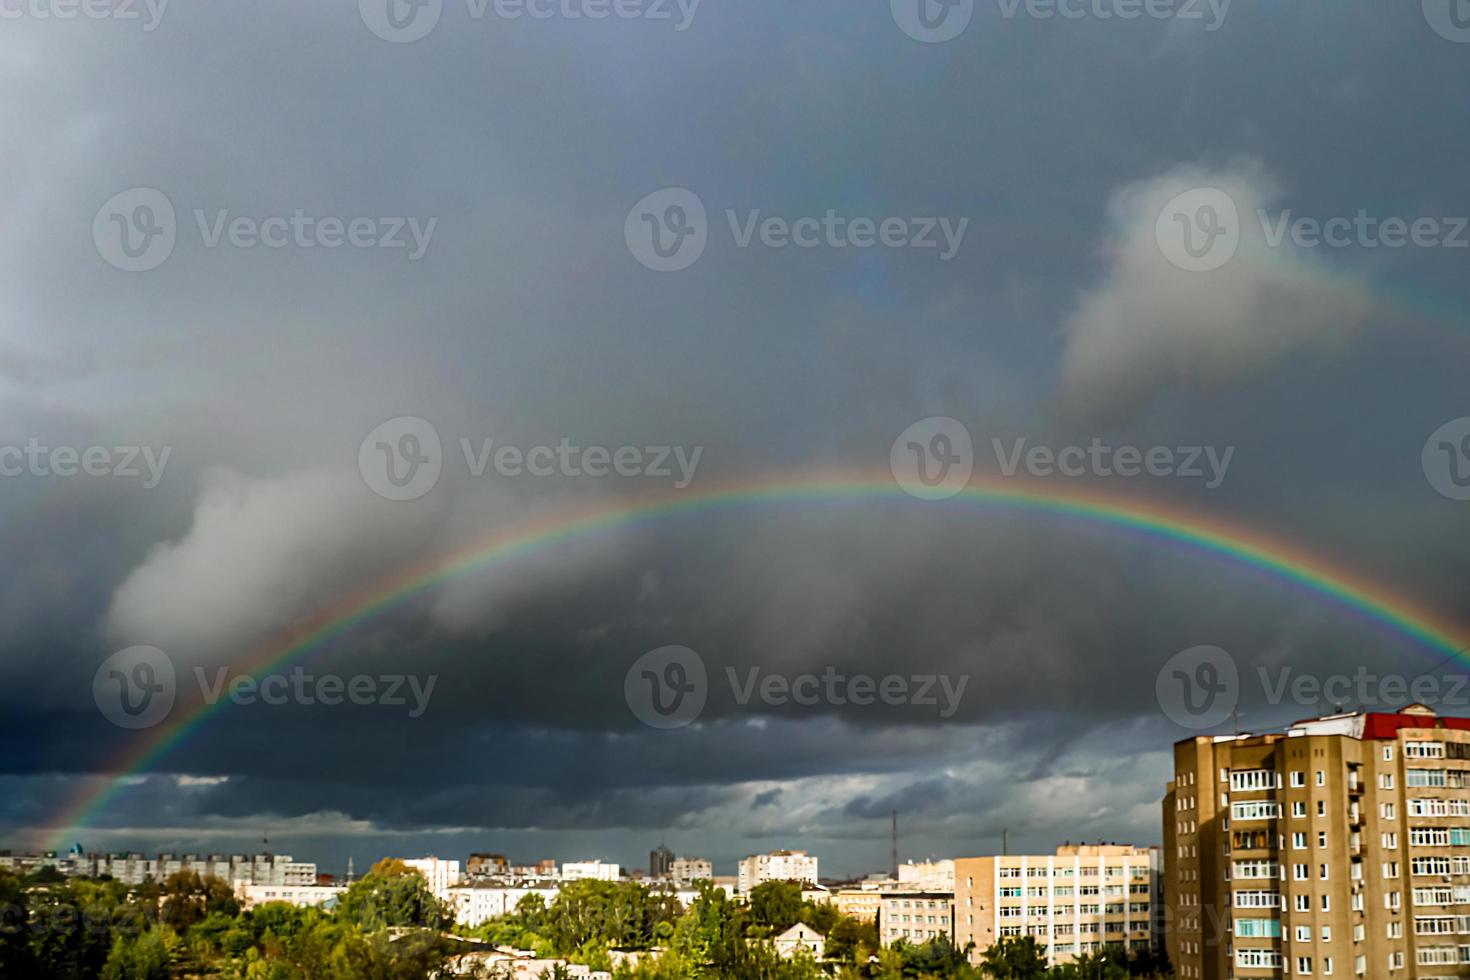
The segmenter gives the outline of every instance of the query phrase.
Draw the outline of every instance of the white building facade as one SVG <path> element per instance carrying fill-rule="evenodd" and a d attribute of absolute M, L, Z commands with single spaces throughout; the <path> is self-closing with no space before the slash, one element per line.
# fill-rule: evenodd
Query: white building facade
<path fill-rule="evenodd" d="M 818 859 L 801 850 L 782 850 L 747 857 L 740 862 L 738 873 L 738 889 L 741 894 L 747 894 L 760 884 L 771 881 L 793 881 L 815 885 L 818 880 Z"/>
<path fill-rule="evenodd" d="M 898 867 L 898 884 L 901 889 L 912 891 L 929 891 L 952 892 L 955 887 L 955 862 L 951 859 L 944 859 L 916 863 L 911 861 Z"/>
<path fill-rule="evenodd" d="M 443 902 L 450 901 L 450 890 L 461 883 L 462 877 L 461 863 L 457 860 L 451 861 L 433 857 L 426 857 L 421 859 L 404 860 L 404 864 L 411 869 L 423 875 L 428 882 L 430 890 L 436 898 Z"/>
<path fill-rule="evenodd" d="M 561 867 L 561 878 L 565 881 L 588 879 L 607 881 L 617 881 L 621 876 L 621 867 L 614 863 L 607 863 L 600 860 L 578 862 L 566 862 Z"/>

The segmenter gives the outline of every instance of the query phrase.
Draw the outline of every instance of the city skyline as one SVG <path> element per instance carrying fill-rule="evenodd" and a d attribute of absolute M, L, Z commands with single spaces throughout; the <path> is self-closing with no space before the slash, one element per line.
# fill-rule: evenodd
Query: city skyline
<path fill-rule="evenodd" d="M 253 852 L 259 839 L 337 870 L 388 855 L 502 853 L 641 864 L 658 841 L 729 870 L 746 855 L 804 847 L 834 876 L 886 870 L 897 811 L 900 859 L 997 851 L 1048 855 L 1067 840 L 1162 843 L 1157 810 L 1179 738 L 1267 731 L 1339 709 L 1391 710 L 1421 700 L 1444 715 L 1470 715 L 1470 460 L 1468 131 L 1454 122 L 1469 63 L 1460 0 L 1381 4 L 991 0 L 417 3 L 79 4 L 29 0 L 0 9 L 0 176 L 0 719 L 0 848 L 194 853 Z"/>

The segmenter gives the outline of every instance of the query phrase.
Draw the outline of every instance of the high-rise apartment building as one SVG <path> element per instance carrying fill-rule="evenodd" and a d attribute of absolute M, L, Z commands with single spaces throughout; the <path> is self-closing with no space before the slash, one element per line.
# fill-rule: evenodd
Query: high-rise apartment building
<path fill-rule="evenodd" d="M 738 865 L 738 889 L 743 894 L 747 894 L 756 886 L 768 881 L 793 881 L 814 884 L 818 882 L 818 859 L 802 850 L 783 850 L 745 857 Z"/>
<path fill-rule="evenodd" d="M 661 844 L 650 852 L 649 873 L 649 878 L 666 878 L 670 875 L 675 855 L 666 845 Z"/>
<path fill-rule="evenodd" d="M 194 872 L 203 877 L 215 877 L 233 886 L 243 883 L 249 884 L 299 887 L 316 885 L 318 869 L 314 863 L 296 861 L 289 855 L 232 855 L 162 854 L 149 858 L 140 853 L 118 854 L 83 854 L 74 851 L 65 855 L 49 852 L 42 855 L 11 856 L 8 852 L 0 852 L 0 868 L 30 873 L 44 867 L 51 867 L 68 876 L 109 876 L 126 885 L 139 885 L 148 880 L 160 882 L 179 872 Z"/>
<path fill-rule="evenodd" d="M 1117 844 L 1061 845 L 1053 855 L 1014 855 L 962 858 L 955 860 L 955 943 L 962 948 L 973 941 L 972 961 L 977 962 L 988 947 L 1003 939 L 1033 936 L 1052 966 L 1112 945 L 1126 949 L 1157 948 L 1160 942 L 1163 872 L 1160 849 Z"/>
<path fill-rule="evenodd" d="M 1470 718 L 1441 718 L 1421 704 L 1392 713 L 1341 714 L 1299 722 L 1283 732 L 1257 735 L 1199 736 L 1174 745 L 1175 773 L 1164 800 L 1168 953 L 1181 980 L 1225 980 L 1264 977 L 1359 977 L 1422 980 L 1470 976 Z"/>

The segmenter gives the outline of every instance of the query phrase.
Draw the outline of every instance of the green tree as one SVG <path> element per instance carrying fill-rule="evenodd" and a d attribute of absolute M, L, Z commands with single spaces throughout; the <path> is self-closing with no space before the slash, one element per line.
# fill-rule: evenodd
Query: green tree
<path fill-rule="evenodd" d="M 101 980 L 169 980 L 174 956 L 179 944 L 176 935 L 166 927 L 156 927 L 136 936 L 119 936 L 115 942 L 100 975 Z"/>
<path fill-rule="evenodd" d="M 399 860 L 384 860 L 375 865 L 369 873 L 351 886 L 341 897 L 338 908 L 338 917 L 354 924 L 363 931 L 369 932 L 395 927 L 447 928 L 453 920 L 447 909 L 434 897 L 425 878 Z"/>
<path fill-rule="evenodd" d="M 27 926 L 29 918 L 29 904 L 28 895 L 17 877 L 6 872 L 0 872 L 0 977 L 26 977 L 33 974 L 35 967 L 27 933 Z"/>
<path fill-rule="evenodd" d="M 1047 971 L 1046 962 L 1039 945 L 1032 936 L 1004 939 L 984 951 L 981 964 L 984 975 L 999 980 L 1031 980 L 1044 977 Z"/>
<path fill-rule="evenodd" d="M 880 944 L 876 922 L 864 921 L 845 916 L 839 918 L 826 933 L 825 951 L 828 958 L 853 963 L 859 962 L 859 950 L 863 963 Z"/>
<path fill-rule="evenodd" d="M 238 914 L 239 906 L 232 890 L 227 883 L 214 876 L 202 877 L 194 871 L 180 871 L 168 877 L 161 887 L 161 921 L 177 932 L 181 932 L 217 913 L 232 917 Z"/>
<path fill-rule="evenodd" d="M 749 923 L 762 930 L 761 935 L 776 935 L 788 929 L 801 918 L 803 907 L 801 884 L 791 881 L 770 881 L 759 884 L 751 890 L 748 899 Z"/>

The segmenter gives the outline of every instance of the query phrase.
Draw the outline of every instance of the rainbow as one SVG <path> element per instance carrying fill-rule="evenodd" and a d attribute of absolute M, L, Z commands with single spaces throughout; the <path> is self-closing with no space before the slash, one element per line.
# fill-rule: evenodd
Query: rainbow
<path fill-rule="evenodd" d="M 727 483 L 700 490 L 674 491 L 556 513 L 496 531 L 454 551 L 424 560 L 333 606 L 249 654 L 237 667 L 254 677 L 271 672 L 350 632 L 355 626 L 446 581 L 492 567 L 559 544 L 666 515 L 779 503 L 894 500 L 939 511 L 969 506 L 1078 521 L 1091 526 L 1141 534 L 1156 542 L 1229 562 L 1299 588 L 1447 658 L 1463 653 L 1470 628 L 1374 581 L 1352 573 L 1284 539 L 1170 505 L 1117 496 L 1088 487 L 998 478 L 977 478 L 957 496 L 945 501 L 919 501 L 908 496 L 887 473 L 833 470 Z M 54 849 L 77 837 L 136 776 L 150 769 L 230 701 L 220 698 L 214 705 L 192 705 L 129 744 L 46 824 L 46 839 Z"/>

